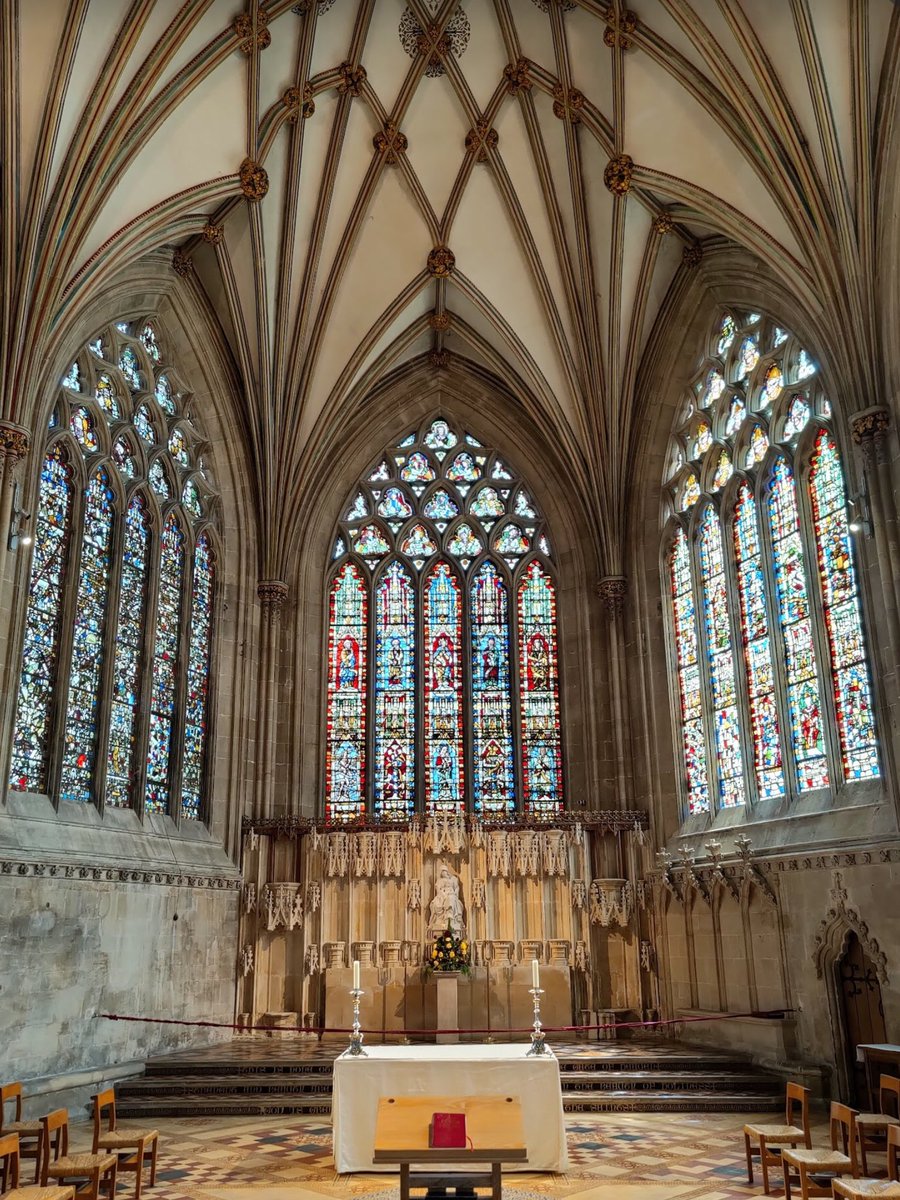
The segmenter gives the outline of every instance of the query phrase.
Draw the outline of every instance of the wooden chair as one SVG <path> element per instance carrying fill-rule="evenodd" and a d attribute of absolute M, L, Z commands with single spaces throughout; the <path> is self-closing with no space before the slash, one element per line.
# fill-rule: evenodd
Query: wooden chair
<path fill-rule="evenodd" d="M 40 1120 L 26 1121 L 22 1119 L 22 1087 L 19 1081 L 0 1086 L 0 1136 L 7 1134 L 19 1134 L 19 1159 L 32 1158 L 35 1162 L 34 1182 L 38 1184 L 39 1178 L 41 1150 L 43 1130 Z M 5 1122 L 6 1104 L 15 1101 L 15 1119 L 11 1122 Z"/>
<path fill-rule="evenodd" d="M 849 1172 L 853 1180 L 858 1177 L 856 1113 L 847 1106 L 833 1102 L 830 1111 L 830 1147 L 802 1148 L 785 1149 L 782 1154 L 785 1200 L 791 1200 L 792 1185 L 799 1184 L 801 1200 L 806 1200 L 810 1197 L 832 1196 L 832 1177 Z"/>
<path fill-rule="evenodd" d="M 4 1198 L 11 1197 L 15 1200 L 74 1200 L 75 1190 L 72 1186 L 50 1187 L 46 1188 L 35 1185 L 19 1186 L 19 1170 L 20 1148 L 19 1135 L 13 1132 L 0 1136 L 0 1193 Z"/>
<path fill-rule="evenodd" d="M 781 1149 L 773 1151 L 769 1147 L 796 1146 L 800 1143 L 807 1148 L 811 1147 L 809 1116 L 809 1089 L 789 1081 L 786 1086 L 785 1115 L 784 1124 L 748 1124 L 744 1126 L 745 1149 L 749 1184 L 754 1184 L 753 1159 L 759 1157 L 765 1195 L 770 1195 L 769 1167 L 781 1168 Z M 754 1149 L 754 1142 L 758 1144 L 759 1150 Z"/>
<path fill-rule="evenodd" d="M 882 1074 L 879 1080 L 879 1111 L 859 1113 L 857 1117 L 861 1166 L 863 1175 L 869 1175 L 866 1152 L 869 1148 L 883 1152 L 888 1129 L 900 1124 L 900 1079 L 893 1076 Z M 890 1109 L 894 1110 L 895 1116 L 891 1114 Z"/>
<path fill-rule="evenodd" d="M 104 1151 L 116 1154 L 118 1158 L 118 1171 L 134 1172 L 136 1177 L 134 1199 L 140 1200 L 142 1185 L 143 1168 L 148 1160 L 150 1169 L 149 1186 L 154 1186 L 156 1181 L 157 1156 L 159 1135 L 157 1130 L 117 1130 L 114 1089 L 108 1089 L 93 1097 L 94 1132 L 93 1137 L 93 1152 Z"/>
<path fill-rule="evenodd" d="M 51 1180 L 61 1183 L 70 1183 L 74 1185 L 76 1197 L 82 1200 L 100 1200 L 101 1193 L 109 1200 L 114 1200 L 116 1187 L 117 1167 L 116 1154 L 106 1153 L 95 1154 L 91 1153 L 68 1154 L 68 1110 L 59 1109 L 42 1118 L 45 1130 L 44 1134 L 41 1184 L 46 1187 Z"/>
<path fill-rule="evenodd" d="M 889 1126 L 887 1132 L 887 1156 L 888 1180 L 858 1179 L 837 1178 L 832 1182 L 833 1196 L 845 1200 L 866 1200 L 870 1197 L 879 1197 L 885 1200 L 900 1200 L 900 1133 L 900 1124 Z"/>

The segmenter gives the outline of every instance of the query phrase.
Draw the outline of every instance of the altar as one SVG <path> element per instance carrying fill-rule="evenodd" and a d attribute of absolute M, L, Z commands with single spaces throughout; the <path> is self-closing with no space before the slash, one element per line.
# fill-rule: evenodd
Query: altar
<path fill-rule="evenodd" d="M 335 1167 L 338 1173 L 388 1171 L 394 1168 L 373 1162 L 375 1133 L 379 1097 L 383 1095 L 468 1097 L 482 1095 L 509 1095 L 521 1103 L 527 1162 L 517 1164 L 515 1170 L 564 1172 L 568 1165 L 558 1061 L 552 1053 L 528 1057 L 530 1042 L 508 1045 L 369 1046 L 365 1058 L 343 1054 L 334 1061 L 333 1100 L 333 1131 Z M 447 1164 L 447 1171 L 460 1170 L 459 1165 Z"/>

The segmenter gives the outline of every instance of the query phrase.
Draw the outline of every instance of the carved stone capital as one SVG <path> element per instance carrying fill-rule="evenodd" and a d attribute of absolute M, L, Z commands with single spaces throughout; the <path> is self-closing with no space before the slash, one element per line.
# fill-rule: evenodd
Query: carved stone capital
<path fill-rule="evenodd" d="M 288 584 L 282 580 L 271 579 L 257 581 L 257 595 L 263 610 L 263 614 L 266 619 L 276 618 L 280 613 L 288 595 Z"/>
<path fill-rule="evenodd" d="M 604 171 L 604 184 L 610 192 L 616 195 L 626 195 L 631 187 L 634 165 L 632 157 L 623 153 L 610 159 Z"/>
<path fill-rule="evenodd" d="M 627 593 L 627 577 L 616 575 L 604 576 L 597 584 L 597 593 L 605 607 L 609 617 L 615 619 L 621 615 Z"/>
<path fill-rule="evenodd" d="M 373 145 L 376 150 L 385 156 L 385 162 L 389 165 L 396 165 L 399 161 L 399 155 L 408 149 L 408 140 L 393 121 L 387 121 L 382 130 L 376 133 L 373 138 Z"/>
<path fill-rule="evenodd" d="M 243 161 L 239 169 L 240 186 L 242 193 L 247 200 L 254 203 L 262 200 L 268 192 L 269 186 L 268 174 L 259 162 L 247 157 Z"/>
<path fill-rule="evenodd" d="M 517 62 L 508 64 L 504 69 L 503 73 L 508 92 L 514 96 L 521 91 L 530 90 L 533 86 L 533 80 L 530 72 L 532 64 L 528 58 L 519 58 Z"/>
<path fill-rule="evenodd" d="M 495 150 L 499 143 L 499 136 L 495 128 L 488 126 L 486 122 L 479 122 L 474 128 L 470 129 L 465 138 L 465 148 L 467 152 L 474 153 L 475 163 L 483 163 L 487 161 L 489 150 Z"/>
<path fill-rule="evenodd" d="M 637 28 L 637 18 L 635 13 L 630 10 L 621 11 L 617 22 L 614 6 L 610 5 L 609 12 L 606 21 L 607 27 L 604 33 L 604 41 L 607 46 L 612 48 L 617 46 L 622 49 L 629 49 L 632 44 L 631 36 Z"/>
<path fill-rule="evenodd" d="M 691 268 L 697 267 L 702 260 L 703 254 L 702 246 L 699 242 L 695 242 L 690 245 L 683 248 L 682 259 L 685 266 Z"/>
<path fill-rule="evenodd" d="M 300 119 L 306 120 L 314 114 L 316 106 L 311 86 L 308 82 L 301 88 L 297 86 L 290 87 L 282 94 L 282 103 L 289 111 L 288 119 L 293 125 Z"/>
<path fill-rule="evenodd" d="M 239 40 L 239 49 L 248 56 L 254 49 L 263 50 L 271 44 L 271 34 L 267 27 L 269 19 L 268 14 L 262 7 L 258 7 L 256 15 L 255 32 L 253 15 L 250 11 L 239 15 L 235 18 L 232 28 Z"/>
<path fill-rule="evenodd" d="M 433 248 L 429 253 L 427 261 L 427 269 L 432 276 L 438 278 L 445 278 L 450 276 L 455 266 L 455 256 L 448 246 L 440 245 Z"/>
<path fill-rule="evenodd" d="M 429 317 L 429 325 L 432 330 L 436 332 L 444 332 L 450 329 L 451 325 L 451 318 L 448 312 L 444 311 L 442 312 L 432 312 Z"/>
<path fill-rule="evenodd" d="M 340 79 L 337 85 L 338 93 L 343 96 L 358 97 L 367 78 L 367 72 L 362 65 L 353 66 L 350 62 L 345 61 L 339 68 Z"/>
<path fill-rule="evenodd" d="M 674 228 L 674 220 L 670 213 L 663 211 L 653 220 L 653 231 L 660 236 L 665 236 L 671 233 Z"/>
<path fill-rule="evenodd" d="M 887 437 L 890 429 L 891 417 L 890 410 L 882 406 L 872 406 L 854 414 L 850 418 L 850 426 L 854 442 L 859 445 L 865 445 L 866 443 L 883 440 Z"/>
<path fill-rule="evenodd" d="M 224 226 L 221 224 L 216 224 L 208 220 L 201 233 L 203 240 L 209 244 L 213 245 L 217 245 L 221 243 L 224 237 Z"/>
<path fill-rule="evenodd" d="M 26 428 L 9 422 L 0 421 L 0 458 L 14 465 L 27 455 L 30 444 L 30 433 Z"/>
<path fill-rule="evenodd" d="M 553 89 L 553 112 L 558 119 L 568 121 L 573 124 L 580 122 L 581 118 L 580 113 L 585 103 L 584 94 L 578 89 L 574 87 L 567 89 L 559 82 Z"/>
<path fill-rule="evenodd" d="M 173 269 L 179 277 L 184 278 L 190 274 L 192 269 L 192 262 L 190 256 L 178 247 L 173 253 L 172 264 Z"/>
<path fill-rule="evenodd" d="M 434 369 L 441 370 L 445 370 L 449 368 L 451 360 L 451 355 L 449 351 L 445 349 L 433 349 L 429 354 L 429 363 Z"/>

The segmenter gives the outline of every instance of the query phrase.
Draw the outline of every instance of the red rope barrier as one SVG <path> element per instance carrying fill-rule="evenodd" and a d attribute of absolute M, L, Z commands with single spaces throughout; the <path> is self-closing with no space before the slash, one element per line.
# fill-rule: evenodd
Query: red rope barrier
<path fill-rule="evenodd" d="M 782 1019 L 794 1009 L 777 1009 L 764 1011 L 756 1011 L 663 1019 L 562 1026 L 554 1027 L 542 1026 L 544 1034 L 559 1033 L 576 1033 L 581 1031 L 646 1028 L 655 1028 L 669 1025 L 751 1018 L 770 1019 Z M 94 1014 L 97 1019 L 208 1028 L 221 1028 L 239 1032 L 293 1032 L 321 1036 L 325 1034 L 351 1034 L 350 1027 L 245 1025 L 229 1022 L 148 1017 L 107 1013 Z M 373 1037 L 386 1037 L 431 1036 L 439 1033 L 460 1034 L 481 1034 L 501 1036 L 509 1034 L 531 1034 L 533 1027 L 454 1029 L 416 1029 L 386 1030 L 378 1028 L 362 1029 L 360 1033 Z"/>

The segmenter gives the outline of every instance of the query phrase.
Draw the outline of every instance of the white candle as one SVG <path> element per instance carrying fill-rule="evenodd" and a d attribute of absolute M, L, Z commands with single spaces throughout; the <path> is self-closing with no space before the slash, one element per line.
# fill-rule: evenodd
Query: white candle
<path fill-rule="evenodd" d="M 353 990 L 360 990 L 360 962 L 357 960 L 353 960 Z"/>
<path fill-rule="evenodd" d="M 537 989 L 540 987 L 539 964 L 538 960 L 536 958 L 532 960 L 532 984 L 533 988 Z"/>

